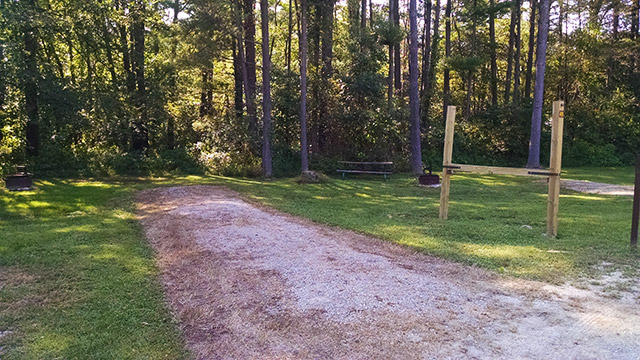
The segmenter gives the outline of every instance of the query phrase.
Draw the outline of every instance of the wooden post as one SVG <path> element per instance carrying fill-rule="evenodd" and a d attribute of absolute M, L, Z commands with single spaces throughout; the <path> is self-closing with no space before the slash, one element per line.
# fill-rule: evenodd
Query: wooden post
<path fill-rule="evenodd" d="M 443 166 L 452 165 L 452 158 L 453 142 L 456 107 L 454 106 L 448 106 L 447 109 L 446 123 L 444 143 L 443 160 Z M 439 215 L 440 219 L 448 219 L 448 209 L 450 186 L 451 170 L 445 167 L 443 169 L 440 202 Z"/>
<path fill-rule="evenodd" d="M 638 234 L 638 230 L 640 217 L 640 155 L 638 153 L 636 163 L 635 179 L 634 192 L 634 196 L 632 214 L 632 221 L 631 234 L 630 245 L 632 249 L 637 249 Z"/>
<path fill-rule="evenodd" d="M 557 237 L 558 221 L 559 199 L 562 150 L 564 111 L 564 101 L 554 101 L 553 106 L 552 123 L 551 146 L 549 173 L 558 174 L 549 176 L 547 219 L 547 236 L 553 237 Z"/>

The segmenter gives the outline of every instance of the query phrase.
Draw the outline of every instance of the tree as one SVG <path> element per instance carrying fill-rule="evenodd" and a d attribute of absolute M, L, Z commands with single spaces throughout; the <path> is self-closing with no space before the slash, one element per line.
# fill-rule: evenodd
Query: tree
<path fill-rule="evenodd" d="M 495 0 L 490 0 L 489 5 L 489 29 L 490 43 L 489 47 L 490 53 L 491 81 L 490 79 L 491 100 L 493 106 L 498 106 L 497 74 L 497 60 L 496 49 L 495 18 L 497 10 L 495 4 Z"/>
<path fill-rule="evenodd" d="M 176 86 L 177 70 L 177 66 L 176 62 L 177 56 L 178 39 L 177 32 L 177 24 L 178 18 L 180 11 L 180 0 L 174 0 L 173 5 L 173 16 L 172 23 L 174 34 L 173 33 L 172 54 L 174 63 L 170 77 L 170 87 L 174 93 L 177 93 Z M 175 118 L 170 115 L 167 119 L 167 149 L 174 149 L 175 145 Z M 235 48 L 234 50 L 234 71 L 235 69 Z"/>
<path fill-rule="evenodd" d="M 410 29 L 409 47 L 410 55 L 409 62 L 410 84 L 410 127 L 411 149 L 411 166 L 413 174 L 418 175 L 422 173 L 421 145 L 420 132 L 420 114 L 418 72 L 418 62 L 417 9 L 416 0 L 410 0 L 409 5 Z"/>
<path fill-rule="evenodd" d="M 535 32 L 536 14 L 536 10 L 538 5 L 537 0 L 530 0 L 531 12 L 529 22 L 530 23 L 528 45 L 527 59 L 527 63 L 525 77 L 525 82 L 524 97 L 529 100 L 531 93 L 533 61 L 535 44 Z"/>
<path fill-rule="evenodd" d="M 540 7 L 538 41 L 536 51 L 536 71 L 531 127 L 527 168 L 540 168 L 540 145 L 542 116 L 542 110 L 544 98 L 544 85 L 546 65 L 547 44 L 549 29 L 549 0 L 540 0 Z"/>
<path fill-rule="evenodd" d="M 271 136 L 271 95 L 270 72 L 270 62 L 271 64 L 269 49 L 269 27 L 268 0 L 261 0 L 260 4 L 261 10 L 262 47 L 262 57 L 263 99 L 262 103 L 263 109 L 263 133 L 262 156 L 262 165 L 263 175 L 267 177 L 272 177 L 272 171 Z"/>
<path fill-rule="evenodd" d="M 36 5 L 35 0 L 27 0 L 25 3 L 25 16 L 23 26 L 24 64 L 23 87 L 25 102 L 25 112 L 27 116 L 26 135 L 27 155 L 34 156 L 38 156 L 40 147 L 39 110 L 38 81 L 40 75 L 37 62 L 38 52 L 38 43 L 35 17 L 36 9 Z"/>
<path fill-rule="evenodd" d="M 400 92 L 402 87 L 401 58 L 400 44 L 394 44 L 394 75 L 395 87 L 396 91 Z M 394 4 L 394 25 L 399 28 L 400 24 L 399 0 L 393 0 Z"/>
<path fill-rule="evenodd" d="M 307 52 L 308 48 L 307 43 L 307 0 L 301 0 L 301 8 L 300 15 L 301 27 L 299 44 L 300 50 L 300 85 L 301 89 L 300 108 L 300 135 L 301 157 L 301 167 L 303 172 L 309 170 L 307 134 Z"/>
<path fill-rule="evenodd" d="M 436 78 L 436 73 L 435 68 L 438 62 L 439 56 L 439 45 L 441 36 L 439 31 L 440 17 L 440 12 L 441 8 L 440 4 L 440 0 L 436 0 L 435 7 L 435 11 L 433 25 L 433 34 L 429 52 L 424 54 L 429 57 L 428 64 L 426 72 L 423 73 L 424 87 L 422 98 L 422 117 L 425 131 L 428 131 L 429 111 L 430 111 L 434 85 Z"/>
<path fill-rule="evenodd" d="M 390 104 L 393 98 L 394 74 L 394 46 L 393 42 L 389 41 L 388 56 L 388 63 L 389 67 L 388 72 L 388 100 Z M 395 25 L 394 14 L 394 6 L 395 0 L 389 0 L 389 28 Z"/>
<path fill-rule="evenodd" d="M 256 102 L 256 61 L 255 38 L 255 17 L 254 10 L 255 0 L 244 0 L 244 49 L 245 73 L 246 77 L 245 86 L 245 98 L 248 121 L 248 130 L 253 148 L 258 142 L 258 131 Z"/>
<path fill-rule="evenodd" d="M 450 70 L 448 62 L 451 56 L 451 20 L 452 4 L 452 0 L 447 0 L 445 12 L 445 63 L 443 84 L 443 117 L 446 117 L 446 110 L 450 103 L 451 92 L 450 89 Z"/>
<path fill-rule="evenodd" d="M 148 145 L 148 134 L 147 130 L 148 114 L 146 94 L 145 65 L 145 31 L 144 18 L 145 6 L 144 0 L 135 0 L 131 14 L 132 18 L 131 37 L 133 44 L 133 50 L 131 54 L 132 64 L 132 69 L 135 76 L 136 94 L 136 104 L 138 115 L 134 121 L 131 129 L 132 133 L 131 148 L 135 151 L 143 151 L 147 149 Z"/>

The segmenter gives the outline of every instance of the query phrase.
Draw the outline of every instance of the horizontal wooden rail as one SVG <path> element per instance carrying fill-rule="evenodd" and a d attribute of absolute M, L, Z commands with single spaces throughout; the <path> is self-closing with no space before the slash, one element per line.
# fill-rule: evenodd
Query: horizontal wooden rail
<path fill-rule="evenodd" d="M 507 175 L 520 176 L 557 176 L 558 174 L 545 169 L 536 169 L 518 168 L 506 167 L 486 166 L 476 165 L 454 164 L 443 165 L 443 167 L 454 172 L 467 172 L 479 174 Z"/>
<path fill-rule="evenodd" d="M 393 162 L 364 162 L 346 161 L 338 161 L 338 163 L 346 164 L 365 165 L 393 165 Z"/>

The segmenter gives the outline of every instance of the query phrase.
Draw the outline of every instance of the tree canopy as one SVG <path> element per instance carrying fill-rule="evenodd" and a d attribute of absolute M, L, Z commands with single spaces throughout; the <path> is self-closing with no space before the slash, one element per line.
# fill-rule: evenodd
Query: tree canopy
<path fill-rule="evenodd" d="M 445 105 L 457 105 L 462 119 L 456 127 L 456 162 L 521 166 L 531 162 L 530 144 L 544 166 L 548 155 L 549 116 L 553 99 L 566 101 L 564 163 L 568 165 L 630 165 L 640 148 L 640 65 L 639 0 L 445 0 L 441 1 L 291 0 L 171 0 L 0 0 L 0 172 L 9 173 L 17 163 L 28 163 L 33 172 L 54 175 L 103 175 L 123 173 L 215 172 L 230 175 L 291 175 L 299 172 L 308 152 L 308 168 L 332 171 L 336 160 L 393 160 L 399 170 L 419 172 L 419 165 L 439 164 L 441 160 Z"/>

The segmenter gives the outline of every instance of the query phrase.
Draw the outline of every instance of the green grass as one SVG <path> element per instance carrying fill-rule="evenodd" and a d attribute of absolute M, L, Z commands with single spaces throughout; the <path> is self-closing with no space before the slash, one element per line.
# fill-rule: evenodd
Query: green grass
<path fill-rule="evenodd" d="M 562 169 L 562 177 L 567 179 L 580 180 L 584 180 L 623 185 L 633 185 L 635 178 L 635 167 L 627 166 L 629 167 L 602 167 L 598 168 L 592 167 Z"/>
<path fill-rule="evenodd" d="M 151 251 L 142 239 L 140 228 L 133 214 L 132 197 L 133 189 L 123 185 L 92 182 L 45 181 L 37 183 L 37 191 L 8 193 L 0 191 L 0 331 L 11 331 L 11 334 L 0 337 L 0 359 L 179 359 L 188 357 L 177 329 L 163 303 L 161 289 Z"/>
<path fill-rule="evenodd" d="M 0 359 L 74 358 L 117 359 L 125 358 L 176 359 L 188 357 L 179 333 L 164 305 L 152 253 L 144 240 L 133 212 L 132 195 L 139 189 L 155 186 L 203 183 L 225 185 L 242 193 L 247 199 L 323 223 L 377 236 L 433 255 L 515 276 L 555 283 L 597 273 L 597 267 L 604 262 L 631 275 L 638 275 L 638 255 L 629 250 L 629 232 L 632 202 L 630 198 L 583 194 L 563 190 L 561 194 L 559 234 L 557 239 L 545 238 L 546 186 L 540 179 L 499 176 L 455 175 L 452 184 L 449 221 L 438 220 L 439 189 L 417 187 L 414 178 L 404 175 L 394 175 L 389 182 L 377 177 L 332 179 L 326 184 L 300 185 L 293 179 L 259 180 L 216 177 L 181 177 L 169 179 L 115 179 L 81 182 L 52 180 L 38 182 L 36 191 L 14 193 L 0 192 L 0 331 L 11 330 L 11 334 L 0 337 Z M 632 168 L 610 169 L 568 169 L 566 177 L 625 184 L 633 181 Z"/>

